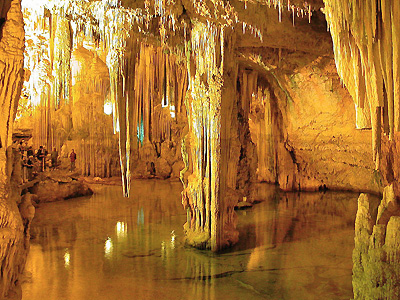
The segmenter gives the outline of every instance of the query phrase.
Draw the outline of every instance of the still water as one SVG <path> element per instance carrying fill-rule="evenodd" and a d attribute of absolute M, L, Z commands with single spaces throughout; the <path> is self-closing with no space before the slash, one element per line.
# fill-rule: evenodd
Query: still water
<path fill-rule="evenodd" d="M 24 300 L 48 300 L 173 299 L 213 300 L 222 299 L 278 299 L 352 299 L 352 252 L 354 245 L 354 225 L 358 194 L 346 193 L 279 193 L 274 186 L 261 184 L 256 187 L 255 198 L 263 201 L 249 210 L 238 211 L 238 226 L 241 241 L 234 247 L 219 254 L 215 254 L 186 247 L 183 243 L 183 224 L 187 216 L 181 205 L 180 192 L 182 187 L 179 182 L 154 181 L 135 181 L 132 186 L 132 196 L 128 199 L 122 197 L 121 186 L 95 186 L 95 195 L 61 202 L 42 204 L 36 212 L 31 231 L 31 248 L 26 267 L 26 279 L 22 286 Z"/>

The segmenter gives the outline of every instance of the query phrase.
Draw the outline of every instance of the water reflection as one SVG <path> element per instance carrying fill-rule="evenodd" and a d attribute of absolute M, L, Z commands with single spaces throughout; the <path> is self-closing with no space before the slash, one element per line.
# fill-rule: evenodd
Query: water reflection
<path fill-rule="evenodd" d="M 65 249 L 64 260 L 65 267 L 68 268 L 70 264 L 70 254 L 68 249 L 69 248 Z"/>
<path fill-rule="evenodd" d="M 127 224 L 124 222 L 120 222 L 119 220 L 116 225 L 116 231 L 118 239 L 119 239 L 123 238 L 127 236 Z"/>
<path fill-rule="evenodd" d="M 112 238 L 108 238 L 105 242 L 104 249 L 106 259 L 107 258 L 111 258 L 113 247 L 113 243 L 111 239 Z"/>
<path fill-rule="evenodd" d="M 184 247 L 182 226 L 186 218 L 180 199 L 181 184 L 156 181 L 133 182 L 133 196 L 128 199 L 121 197 L 120 187 L 101 187 L 93 197 L 83 198 L 56 203 L 45 204 L 38 209 L 36 218 L 33 223 L 31 251 L 27 264 L 27 271 L 32 272 L 32 281 L 23 284 L 23 299 L 116 299 L 201 299 L 210 300 L 226 298 L 235 299 L 348 299 L 352 297 L 351 280 L 352 259 L 351 255 L 354 244 L 354 222 L 358 195 L 333 193 L 321 194 L 279 194 L 272 186 L 258 185 L 254 197 L 263 201 L 248 211 L 238 211 L 240 241 L 235 247 L 219 254 Z"/>

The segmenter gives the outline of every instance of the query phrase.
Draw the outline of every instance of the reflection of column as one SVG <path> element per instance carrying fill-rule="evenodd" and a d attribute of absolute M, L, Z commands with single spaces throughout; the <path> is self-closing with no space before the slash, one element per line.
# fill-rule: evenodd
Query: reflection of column
<path fill-rule="evenodd" d="M 138 226 L 140 225 L 144 225 L 144 216 L 143 207 L 142 207 L 138 210 L 138 214 L 137 221 Z"/>
<path fill-rule="evenodd" d="M 189 299 L 197 299 L 212 300 L 216 299 L 215 290 L 215 282 L 219 279 L 212 278 L 217 274 L 224 271 L 219 270 L 214 260 L 206 256 L 198 254 L 194 252 L 187 253 L 186 268 L 187 266 L 186 272 L 184 275 L 185 278 L 190 278 L 190 288 L 187 295 L 190 295 Z"/>
<path fill-rule="evenodd" d="M 235 95 L 235 81 L 237 72 L 233 57 L 233 41 L 229 38 L 224 29 L 212 24 L 197 23 L 192 30 L 191 50 L 188 68 L 191 72 L 190 77 L 190 93 L 187 98 L 189 130 L 188 136 L 184 139 L 184 143 L 190 142 L 182 148 L 189 148 L 188 153 L 191 159 L 193 173 L 187 178 L 187 186 L 183 193 L 183 203 L 190 213 L 190 221 L 185 224 L 185 229 L 188 243 L 198 248 L 210 248 L 215 251 L 237 242 L 238 236 L 236 229 L 236 216 L 234 212 L 234 206 L 237 201 L 232 192 L 235 188 L 236 180 L 229 180 L 232 174 L 236 176 L 236 172 L 229 172 L 233 160 L 237 160 L 232 164 L 236 167 L 239 156 L 231 151 L 233 140 L 231 130 L 232 117 Z"/>

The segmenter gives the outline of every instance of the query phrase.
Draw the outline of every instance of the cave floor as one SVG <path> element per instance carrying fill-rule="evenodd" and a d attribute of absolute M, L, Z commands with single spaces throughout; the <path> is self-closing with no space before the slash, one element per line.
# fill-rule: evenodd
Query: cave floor
<path fill-rule="evenodd" d="M 238 226 L 241 241 L 234 247 L 219 254 L 215 254 L 186 247 L 183 243 L 183 224 L 186 219 L 186 214 L 181 205 L 180 194 L 182 187 L 180 183 L 154 180 L 133 182 L 131 199 L 123 199 L 120 186 L 95 186 L 95 195 L 61 202 L 47 203 L 41 205 L 32 224 L 31 250 L 27 261 L 25 279 L 22 285 L 23 299 L 29 300 L 138 299 L 292 299 L 350 299 L 352 295 L 352 252 L 354 245 L 354 224 L 358 194 L 344 193 L 278 193 L 273 186 L 259 184 L 254 192 L 256 199 L 265 200 L 250 209 L 238 212 Z"/>

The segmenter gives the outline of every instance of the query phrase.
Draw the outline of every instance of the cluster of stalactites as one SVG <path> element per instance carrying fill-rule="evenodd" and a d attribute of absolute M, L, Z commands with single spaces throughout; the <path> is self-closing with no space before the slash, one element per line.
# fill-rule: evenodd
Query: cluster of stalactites
<path fill-rule="evenodd" d="M 48 90 L 51 85 L 52 69 L 50 55 L 50 19 L 44 17 L 44 9 L 37 11 L 24 9 L 23 11 L 25 27 L 25 48 L 24 63 L 25 69 L 29 70 L 25 75 L 24 92 L 28 97 L 28 105 L 35 108 L 39 105 L 43 104 L 43 90 Z"/>
<path fill-rule="evenodd" d="M 400 1 L 396 0 L 365 1 L 361 0 L 324 0 L 326 17 L 333 40 L 335 59 L 338 72 L 356 103 L 357 113 L 360 109 L 370 113 L 373 132 L 373 151 L 377 170 L 379 167 L 381 134 L 381 130 L 393 140 L 394 132 L 400 130 L 400 58 L 399 54 L 400 42 Z M 358 124 L 358 127 L 368 127 L 368 124 Z"/>
<path fill-rule="evenodd" d="M 107 61 L 110 77 L 110 98 L 113 104 L 115 131 L 119 131 L 121 168 L 125 195 L 129 196 L 130 168 L 130 160 L 133 150 L 139 147 L 145 147 L 151 143 L 160 143 L 171 139 L 171 126 L 177 113 L 182 111 L 187 85 L 187 74 L 186 67 L 178 62 L 175 56 L 166 54 L 163 48 L 149 45 L 133 39 L 128 39 L 124 51 L 120 52 L 115 49 L 108 53 Z"/>
<path fill-rule="evenodd" d="M 53 67 L 54 81 L 53 86 L 54 94 L 53 92 L 55 107 L 58 108 L 64 104 L 68 104 L 71 99 L 71 64 L 72 38 L 71 34 L 70 23 L 61 9 L 59 14 L 53 14 L 52 19 L 52 37 L 51 41 L 53 50 Z"/>
<path fill-rule="evenodd" d="M 39 105 L 44 106 L 50 106 L 57 109 L 71 100 L 71 72 L 70 63 L 72 47 L 72 37 L 70 27 L 70 22 L 67 18 L 63 9 L 54 10 L 51 12 L 43 7 L 40 9 L 24 9 L 24 15 L 26 38 L 25 61 L 25 65 L 29 72 L 29 77 L 26 77 L 25 89 L 30 98 L 33 109 Z M 54 99 L 51 103 L 47 99 Z"/>
<path fill-rule="evenodd" d="M 283 8 L 284 10 L 287 6 L 287 10 L 292 12 L 293 18 L 293 24 L 294 22 L 294 16 L 301 17 L 307 16 L 310 23 L 311 22 L 312 10 L 312 9 L 311 5 L 306 2 L 304 3 L 304 7 L 300 7 L 295 5 L 289 0 L 265 0 L 268 6 L 272 6 L 279 10 L 279 21 L 281 21 L 282 11 Z M 247 0 L 245 0 L 245 3 L 247 3 Z"/>

